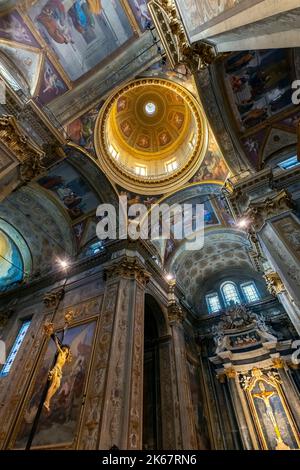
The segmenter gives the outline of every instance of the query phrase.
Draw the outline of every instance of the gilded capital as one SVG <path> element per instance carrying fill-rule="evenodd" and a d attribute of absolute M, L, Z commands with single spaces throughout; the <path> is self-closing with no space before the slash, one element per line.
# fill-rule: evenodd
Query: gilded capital
<path fill-rule="evenodd" d="M 283 358 L 278 357 L 277 358 L 273 358 L 273 360 L 272 360 L 274 368 L 279 369 L 283 369 L 285 364 L 283 360 L 281 359 Z"/>
<path fill-rule="evenodd" d="M 129 279 L 134 279 L 139 282 L 143 285 L 146 285 L 149 281 L 151 276 L 142 263 L 138 258 L 125 256 L 124 257 L 105 267 L 106 278 L 107 280 L 114 279 L 119 277 Z"/>
<path fill-rule="evenodd" d="M 0 137 L 1 141 L 19 161 L 23 165 L 26 161 L 35 162 L 35 166 L 37 161 L 41 163 L 44 153 L 25 136 L 18 124 L 14 116 L 4 115 L 0 117 Z"/>
<path fill-rule="evenodd" d="M 233 367 L 229 368 L 227 368 L 224 370 L 225 374 L 226 375 L 228 379 L 235 379 L 237 375 L 237 373 Z"/>
<path fill-rule="evenodd" d="M 186 315 L 185 313 L 178 302 L 176 301 L 172 301 L 168 308 L 168 318 L 170 323 L 182 324 L 184 320 Z"/>
<path fill-rule="evenodd" d="M 264 279 L 265 279 L 267 284 L 267 288 L 270 293 L 270 294 L 275 296 L 281 293 L 285 292 L 285 287 L 278 273 L 276 272 L 271 272 L 264 275 Z"/>

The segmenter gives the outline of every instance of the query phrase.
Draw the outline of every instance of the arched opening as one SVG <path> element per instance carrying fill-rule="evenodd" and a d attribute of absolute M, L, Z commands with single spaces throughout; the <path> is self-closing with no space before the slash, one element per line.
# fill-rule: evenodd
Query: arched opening
<path fill-rule="evenodd" d="M 156 301 L 150 296 L 146 294 L 145 303 L 144 341 L 144 364 L 143 409 L 143 449 L 150 450 L 162 449 L 162 421 L 161 398 L 160 360 L 160 330 L 157 318 L 158 315 L 162 317 L 163 315 Z"/>

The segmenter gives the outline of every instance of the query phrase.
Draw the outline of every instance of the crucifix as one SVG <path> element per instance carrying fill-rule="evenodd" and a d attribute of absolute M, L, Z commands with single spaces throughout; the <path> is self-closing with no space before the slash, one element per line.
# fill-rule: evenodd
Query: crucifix
<path fill-rule="evenodd" d="M 275 417 L 271 403 L 271 397 L 275 395 L 277 391 L 267 391 L 263 381 L 259 381 L 258 385 L 261 393 L 254 393 L 252 397 L 262 400 L 264 403 L 266 408 L 266 412 L 274 428 L 277 443 L 276 450 L 290 450 L 289 446 L 288 446 L 283 442 L 277 422 Z"/>
<path fill-rule="evenodd" d="M 65 323 L 60 340 L 54 332 L 53 323 L 48 323 L 44 325 L 44 331 L 45 335 L 52 339 L 56 346 L 56 353 L 52 365 L 48 374 L 48 379 L 42 394 L 40 403 L 35 416 L 30 434 L 26 446 L 26 450 L 30 450 L 37 428 L 38 424 L 43 408 L 50 412 L 50 408 L 51 400 L 58 390 L 60 388 L 64 365 L 72 360 L 70 346 L 63 343 L 65 333 L 73 317 L 72 311 L 65 314 Z"/>
<path fill-rule="evenodd" d="M 47 394 L 45 400 L 43 404 L 45 408 L 49 413 L 50 409 L 50 403 L 52 398 L 56 393 L 60 387 L 61 383 L 62 375 L 63 374 L 62 370 L 65 364 L 72 361 L 72 357 L 70 349 L 70 346 L 61 343 L 61 342 L 55 334 L 52 334 L 51 337 L 54 340 L 57 350 L 55 363 L 53 367 L 50 371 L 48 377 L 48 387 Z"/>

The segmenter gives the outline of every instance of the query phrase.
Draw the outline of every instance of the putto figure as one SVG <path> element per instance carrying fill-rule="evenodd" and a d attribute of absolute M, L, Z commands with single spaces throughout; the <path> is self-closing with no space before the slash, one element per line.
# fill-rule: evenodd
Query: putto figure
<path fill-rule="evenodd" d="M 50 382 L 45 401 L 44 402 L 44 406 L 49 413 L 50 409 L 50 403 L 52 398 L 56 393 L 60 387 L 61 383 L 62 375 L 62 370 L 65 364 L 72 362 L 72 357 L 69 345 L 60 345 L 56 336 L 54 340 L 57 348 L 57 356 L 56 361 L 54 366 L 49 373 L 48 380 Z"/>

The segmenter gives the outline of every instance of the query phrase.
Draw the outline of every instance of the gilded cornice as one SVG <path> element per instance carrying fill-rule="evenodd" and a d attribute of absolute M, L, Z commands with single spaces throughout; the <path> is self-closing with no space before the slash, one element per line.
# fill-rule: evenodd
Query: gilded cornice
<path fill-rule="evenodd" d="M 271 294 L 275 296 L 286 291 L 285 287 L 278 273 L 276 272 L 271 272 L 264 275 L 265 281 L 266 279 L 267 288 L 270 293 Z"/>
<path fill-rule="evenodd" d="M 20 173 L 21 179 L 25 182 L 29 181 L 43 172 L 44 168 L 42 163 L 44 155 L 44 153 L 25 136 L 21 130 L 14 116 L 4 115 L 0 117 L 0 140 L 15 157 L 20 163 Z"/>
<path fill-rule="evenodd" d="M 174 0 L 151 0 L 148 4 L 155 26 L 158 32 L 171 65 L 174 67 L 179 64 L 184 64 L 188 66 L 191 71 L 195 72 L 205 68 L 212 64 L 216 57 L 215 49 L 211 46 L 203 42 L 192 45 L 190 44 L 181 19 Z"/>
<path fill-rule="evenodd" d="M 108 265 L 104 269 L 107 281 L 112 280 L 119 278 L 132 279 L 137 281 L 144 286 L 149 282 L 151 276 L 142 263 L 139 259 L 134 257 L 125 256 Z"/>

